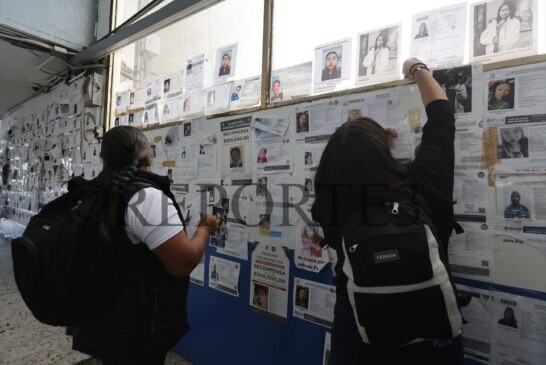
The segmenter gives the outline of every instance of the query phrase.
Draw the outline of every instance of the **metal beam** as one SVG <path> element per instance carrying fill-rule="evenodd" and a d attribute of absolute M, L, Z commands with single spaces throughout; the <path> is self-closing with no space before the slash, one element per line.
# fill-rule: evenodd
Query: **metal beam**
<path fill-rule="evenodd" d="M 136 22 L 117 31 L 108 37 L 90 46 L 71 58 L 68 62 L 73 66 L 80 66 L 90 62 L 94 62 L 112 52 L 136 41 L 147 35 L 159 30 L 173 23 L 223 1 L 224 0 L 174 0 L 162 8 Z"/>

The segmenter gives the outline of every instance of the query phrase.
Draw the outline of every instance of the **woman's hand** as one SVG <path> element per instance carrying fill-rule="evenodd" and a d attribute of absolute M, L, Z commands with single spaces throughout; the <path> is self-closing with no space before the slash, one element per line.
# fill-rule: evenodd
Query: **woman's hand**
<path fill-rule="evenodd" d="M 216 215 L 202 214 L 201 215 L 200 220 L 198 224 L 198 226 L 203 228 L 207 230 L 209 234 L 211 234 L 216 231 L 217 231 L 220 222 L 218 217 Z"/>
<path fill-rule="evenodd" d="M 434 78 L 424 63 L 418 58 L 413 57 L 406 60 L 403 65 L 403 73 L 405 78 L 414 80 L 418 86 L 421 98 L 425 107 L 431 102 L 435 100 L 448 100 L 445 90 L 438 83 Z M 414 74 L 412 79 L 411 73 L 413 72 Z"/>
<path fill-rule="evenodd" d="M 394 143 L 394 139 L 397 137 L 397 133 L 395 129 L 391 128 L 385 128 L 389 144 L 389 146 L 391 146 L 392 147 Z"/>
<path fill-rule="evenodd" d="M 412 66 L 419 63 L 424 64 L 420 59 L 413 57 L 406 60 L 403 65 L 403 70 L 404 78 L 409 79 L 411 79 L 411 76 L 410 71 Z"/>

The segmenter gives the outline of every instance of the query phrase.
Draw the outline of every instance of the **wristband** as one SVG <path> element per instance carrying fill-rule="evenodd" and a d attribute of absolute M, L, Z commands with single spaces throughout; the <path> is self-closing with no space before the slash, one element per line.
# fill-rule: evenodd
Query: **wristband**
<path fill-rule="evenodd" d="M 410 74 L 411 78 L 414 79 L 414 75 L 416 72 L 421 70 L 424 69 L 428 71 L 430 71 L 428 67 L 424 64 L 418 64 L 418 66 L 414 65 L 412 66 Z"/>
<path fill-rule="evenodd" d="M 411 78 L 412 73 L 413 75 L 414 68 L 419 66 L 423 66 L 427 67 L 426 66 L 425 64 L 421 62 L 417 62 L 417 63 L 412 64 L 409 68 L 408 72 Z"/>

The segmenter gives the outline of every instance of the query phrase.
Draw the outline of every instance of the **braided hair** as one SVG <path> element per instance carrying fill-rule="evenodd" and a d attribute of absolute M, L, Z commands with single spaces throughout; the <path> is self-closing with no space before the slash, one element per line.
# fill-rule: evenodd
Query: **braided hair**
<path fill-rule="evenodd" d="M 141 130 L 131 126 L 118 126 L 109 130 L 102 139 L 100 155 L 103 162 L 103 169 L 107 172 L 105 184 L 107 188 L 109 207 L 106 217 L 101 223 L 99 228 L 103 239 L 107 242 L 115 237 L 115 231 L 110 228 L 120 226 L 122 210 L 120 204 L 122 195 L 127 185 L 139 168 L 151 166 L 153 159 L 153 153 L 150 145 L 146 137 Z"/>

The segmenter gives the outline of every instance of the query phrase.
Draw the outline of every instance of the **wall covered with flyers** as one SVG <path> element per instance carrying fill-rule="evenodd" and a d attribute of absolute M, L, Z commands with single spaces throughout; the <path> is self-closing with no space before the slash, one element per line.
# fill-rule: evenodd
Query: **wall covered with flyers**
<path fill-rule="evenodd" d="M 105 76 L 92 72 L 89 76 L 77 79 L 69 84 L 61 84 L 47 94 L 43 94 L 29 101 L 2 121 L 3 138 L 0 143 L 0 152 L 2 168 L 2 195 L 5 203 L 2 216 L 26 225 L 31 216 L 49 202 L 67 191 L 67 183 L 70 177 L 76 176 L 95 177 L 102 169 L 99 157 L 100 145 L 98 138 L 103 132 L 103 113 L 104 93 L 102 92 L 93 99 L 87 91 L 89 83 L 96 82 L 102 85 Z"/>
<path fill-rule="evenodd" d="M 313 177 L 328 137 L 341 123 L 364 114 L 399 133 L 391 150 L 396 158 L 413 158 L 426 119 L 416 87 L 401 80 L 393 86 L 339 96 L 330 96 L 255 112 L 212 118 L 196 118 L 144 130 L 156 154 L 152 171 L 170 177 L 176 198 L 186 212 L 190 232 L 200 210 L 221 215 L 221 227 L 212 237 L 203 261 L 192 274 L 193 287 L 190 308 L 194 328 L 176 349 L 195 362 L 219 361 L 228 347 L 238 353 L 242 363 L 255 356 L 248 346 L 276 353 L 268 343 L 252 334 L 271 329 L 271 344 L 285 343 L 286 350 L 271 358 L 271 365 L 299 356 L 300 345 L 314 348 L 300 361 L 320 360 L 329 346 L 326 339 L 332 324 L 335 289 L 331 281 L 331 265 L 336 259 L 333 250 L 321 248 L 322 230 L 310 217 L 309 210 L 313 200 Z M 546 314 L 546 208 L 544 199 L 546 188 L 545 105 L 546 63 L 543 55 L 530 59 L 514 60 L 509 67 L 495 68 L 478 64 L 431 71 L 436 79 L 443 85 L 456 111 L 455 212 L 466 233 L 452 236 L 450 247 L 450 266 L 461 289 L 474 295 L 469 307 L 463 308 L 465 346 L 468 357 L 479 363 L 501 363 L 515 357 L 525 358 L 532 364 L 543 364 Z M 77 174 L 92 179 L 101 169 L 96 126 L 100 124 L 99 108 L 85 108 L 81 94 L 81 80 L 34 100 L 11 116 L 9 137 L 1 143 L 7 167 L 4 171 L 4 217 L 23 223 L 44 204 L 65 191 L 68 178 Z M 210 340 L 211 332 L 225 338 L 216 353 L 197 353 L 194 345 Z M 494 99 L 498 89 L 508 89 L 507 107 L 499 107 Z M 240 328 L 238 341 L 230 341 L 225 324 Z M 503 325 L 504 312 L 512 312 L 516 326 Z"/>
<path fill-rule="evenodd" d="M 207 56 L 173 57 L 186 63 L 135 86 L 122 85 L 113 93 L 111 125 L 131 125 L 143 129 L 155 153 L 152 171 L 169 177 L 175 198 L 183 210 L 189 236 L 194 230 L 201 211 L 219 216 L 220 229 L 211 236 L 203 260 L 192 273 L 189 306 L 192 329 L 174 349 L 196 364 L 222 364 L 227 357 L 241 364 L 328 364 L 335 293 L 331 270 L 337 259 L 335 251 L 319 244 L 324 238 L 321 226 L 311 219 L 310 208 L 314 200 L 313 181 L 323 150 L 331 134 L 344 122 L 366 115 L 398 133 L 391 150 L 395 158 L 412 159 L 420 143 L 423 126 L 428 122 L 415 84 L 399 79 L 402 32 L 398 23 L 314 46 L 309 61 L 271 71 L 269 100 L 262 106 L 262 76 L 238 78 L 237 53 L 244 54 L 245 44 L 228 43 Z M 465 233 L 451 236 L 449 250 L 450 266 L 459 289 L 472 295 L 471 303 L 462 309 L 464 320 L 463 340 L 468 364 L 546 364 L 546 145 L 546 56 L 537 54 L 537 19 L 521 11 L 518 42 L 500 49 L 489 40 L 487 26 L 501 2 L 471 4 L 471 64 L 463 65 L 467 3 L 412 16 L 411 54 L 425 60 L 456 113 L 454 211 Z M 25 224 L 43 205 L 65 192 L 68 179 L 74 175 L 92 179 L 102 168 L 99 160 L 102 107 L 86 107 L 82 79 L 31 101 L 8 117 L 9 133 L 0 145 L 3 162 L 3 217 Z M 205 66 L 215 73 L 209 83 L 203 82 L 204 62 L 217 62 Z M 536 2 L 517 1 L 521 10 L 527 7 L 537 14 Z M 327 63 L 335 52 L 337 68 L 328 70 Z M 389 45 L 388 51 L 377 45 L 380 38 Z M 203 343 L 212 349 L 203 352 Z"/>
<path fill-rule="evenodd" d="M 400 81 L 398 86 L 303 102 L 262 111 L 210 119 L 189 119 L 180 124 L 145 131 L 156 152 L 154 171 L 171 177 L 179 200 L 192 217 L 191 209 L 204 209 L 222 216 L 222 228 L 212 237 L 201 267 L 192 274 L 197 299 L 190 307 L 199 314 L 194 319 L 195 329 L 179 345 L 180 352 L 197 361 L 219 361 L 216 355 L 195 353 L 194 346 L 210 337 L 211 326 L 225 337 L 226 314 L 235 311 L 243 317 L 242 344 L 229 342 L 224 345 L 237 348 L 242 363 L 249 360 L 253 353 L 247 346 L 262 347 L 269 352 L 274 352 L 251 334 L 272 328 L 272 344 L 292 338 L 299 346 L 289 345 L 278 361 L 286 363 L 302 345 L 318 349 L 300 360 L 306 362 L 322 354 L 324 336 L 331 326 L 335 289 L 331 280 L 331 263 L 336 261 L 335 252 L 316 244 L 323 238 L 321 229 L 310 217 L 309 210 L 314 198 L 312 180 L 328 137 L 343 122 L 362 115 L 371 116 L 386 128 L 394 128 L 399 132 L 391 151 L 398 158 L 412 158 L 426 120 L 418 92 L 412 84 Z M 546 108 L 545 104 L 546 64 L 541 56 L 533 63 L 514 61 L 514 66 L 495 69 L 478 64 L 434 70 L 433 74 L 446 89 L 451 103 L 463 103 L 456 114 L 455 213 L 465 232 L 451 237 L 450 264 L 460 289 L 472 293 L 473 299 L 468 307 L 463 308 L 465 349 L 470 362 L 497 364 L 519 356 L 540 365 L 546 357 L 543 346 L 546 290 L 546 225 L 543 201 L 546 150 L 543 146 Z M 514 93 L 511 108 L 495 109 L 490 106 L 496 88 L 508 82 Z M 502 325 L 504 312 L 513 312 L 519 328 Z M 456 96 L 455 89 L 463 89 L 465 100 Z M 505 154 L 519 140 L 519 149 Z M 458 84 L 450 85 L 452 75 L 457 75 Z M 313 328 L 302 334 L 300 326 L 309 327 Z M 268 316 L 257 321 L 257 312 Z"/>

